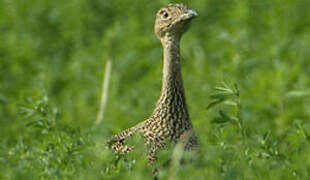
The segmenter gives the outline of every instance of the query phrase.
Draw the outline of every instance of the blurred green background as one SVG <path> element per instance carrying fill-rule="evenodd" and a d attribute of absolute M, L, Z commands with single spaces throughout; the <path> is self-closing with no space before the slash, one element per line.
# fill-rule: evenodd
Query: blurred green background
<path fill-rule="evenodd" d="M 172 1 L 81 0 L 64 1 L 58 0 L 0 0 L 0 179 L 151 179 L 151 170 L 146 164 L 143 149 L 126 157 L 115 155 L 105 148 L 105 139 L 113 134 L 133 125 L 149 116 L 161 91 L 162 50 L 159 41 L 153 33 L 153 25 L 156 11 L 162 6 Z M 168 167 L 159 175 L 164 179 L 246 179 L 310 179 L 310 172 L 310 121 L 310 0 L 186 0 L 177 2 L 186 4 L 199 12 L 199 17 L 193 21 L 191 29 L 183 37 L 181 47 L 183 75 L 189 111 L 201 145 L 201 151 L 194 163 L 174 169 Z M 241 93 L 242 116 L 247 134 L 247 138 L 242 138 L 235 125 L 231 124 L 224 127 L 210 122 L 217 116 L 219 108 L 233 114 L 234 110 L 221 104 L 209 110 L 205 109 L 211 101 L 209 96 L 222 81 L 228 84 L 237 83 Z M 94 126 L 99 108 L 105 64 L 109 58 L 112 62 L 112 68 L 106 113 L 100 126 Z"/>

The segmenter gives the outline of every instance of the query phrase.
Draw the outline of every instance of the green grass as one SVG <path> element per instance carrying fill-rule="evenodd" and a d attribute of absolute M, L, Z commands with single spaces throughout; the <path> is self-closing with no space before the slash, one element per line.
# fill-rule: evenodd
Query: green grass
<path fill-rule="evenodd" d="M 137 137 L 131 141 L 138 144 L 135 152 L 124 157 L 113 153 L 104 146 L 106 138 L 147 118 L 150 114 L 159 95 L 161 84 L 162 52 L 160 44 L 153 32 L 154 15 L 158 9 L 168 1 L 81 0 L 67 1 L 53 0 L 37 1 L 1 0 L 0 8 L 0 179 L 152 179 L 151 175 L 152 170 L 146 163 L 146 150 Z M 189 111 L 200 142 L 200 153 L 196 155 L 184 153 L 184 158 L 190 158 L 193 162 L 182 165 L 164 166 L 159 175 L 163 179 L 310 179 L 310 172 L 310 32 L 310 1 L 306 0 L 207 0 L 187 1 L 181 1 L 199 12 L 199 17 L 193 21 L 191 28 L 181 41 L 182 67 Z M 104 66 L 109 58 L 112 62 L 112 68 L 106 112 L 103 120 L 99 126 L 94 126 L 99 109 Z M 176 151 L 172 146 L 160 154 L 159 167 Z"/>

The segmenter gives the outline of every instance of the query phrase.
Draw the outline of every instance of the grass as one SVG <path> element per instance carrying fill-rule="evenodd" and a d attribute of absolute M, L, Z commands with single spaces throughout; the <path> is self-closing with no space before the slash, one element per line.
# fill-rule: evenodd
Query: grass
<path fill-rule="evenodd" d="M 141 137 L 134 137 L 130 143 L 138 144 L 135 151 L 127 156 L 115 154 L 106 148 L 105 141 L 108 137 L 147 118 L 152 111 L 159 94 L 161 83 L 162 52 L 160 45 L 153 32 L 154 15 L 158 9 L 169 1 L 144 1 L 100 0 L 86 1 L 80 0 L 70 1 L 50 0 L 42 1 L 32 0 L 23 2 L 15 0 L 2 0 L 0 6 L 0 179 L 152 179 L 151 175 L 152 170 L 146 163 L 146 149 L 140 141 Z M 199 12 L 199 17 L 193 21 L 191 29 L 184 37 L 181 44 L 183 72 L 187 101 L 191 118 L 199 139 L 201 153 L 195 154 L 180 151 L 172 145 L 165 151 L 160 152 L 158 166 L 163 166 L 159 175 L 161 179 L 310 179 L 310 154 L 310 59 L 310 25 L 310 2 L 306 0 L 245 0 L 241 1 L 231 0 L 198 0 L 194 2 L 183 0 L 183 2 Z M 105 63 L 109 60 L 112 62 L 108 94 L 103 118 L 99 125 L 95 124 L 100 107 Z M 181 157 L 191 159 L 192 163 L 181 165 L 176 162 Z M 170 156 L 175 157 L 173 165 L 163 165 Z"/>

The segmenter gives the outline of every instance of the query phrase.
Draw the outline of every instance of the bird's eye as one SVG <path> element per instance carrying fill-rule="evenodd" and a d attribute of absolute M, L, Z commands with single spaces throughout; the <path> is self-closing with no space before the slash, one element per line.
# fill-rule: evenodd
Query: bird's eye
<path fill-rule="evenodd" d="M 169 13 L 165 11 L 161 11 L 160 13 L 163 19 L 167 19 L 169 17 Z"/>
<path fill-rule="evenodd" d="M 163 15 L 164 18 L 168 18 L 169 16 L 169 15 L 166 11 Z"/>

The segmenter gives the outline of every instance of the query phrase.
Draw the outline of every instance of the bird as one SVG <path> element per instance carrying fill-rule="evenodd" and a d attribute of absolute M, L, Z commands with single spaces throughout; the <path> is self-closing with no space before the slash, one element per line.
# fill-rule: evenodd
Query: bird
<path fill-rule="evenodd" d="M 153 164 L 157 159 L 157 154 L 159 150 L 163 149 L 167 146 L 167 142 L 172 143 L 183 143 L 184 150 L 193 151 L 198 151 L 199 147 L 198 140 L 191 121 L 187 107 L 182 77 L 181 68 L 180 43 L 181 37 L 189 28 L 192 20 L 198 16 L 197 12 L 183 4 L 169 4 L 157 10 L 155 21 L 154 30 L 156 35 L 160 41 L 163 49 L 163 63 L 162 84 L 161 93 L 154 110 L 149 118 L 109 138 L 107 141 L 108 146 L 115 152 L 122 154 L 126 154 L 132 151 L 135 147 L 126 145 L 126 139 L 137 133 L 141 134 L 148 149 L 148 153 L 147 157 L 149 164 Z"/>

